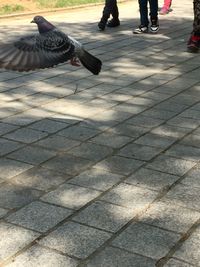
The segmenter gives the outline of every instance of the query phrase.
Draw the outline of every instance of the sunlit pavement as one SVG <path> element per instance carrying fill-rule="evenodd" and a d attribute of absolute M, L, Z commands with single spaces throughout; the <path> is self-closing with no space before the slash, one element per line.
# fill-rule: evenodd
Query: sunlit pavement
<path fill-rule="evenodd" d="M 98 33 L 97 26 L 102 10 L 102 5 L 84 9 L 45 14 L 47 18 L 61 29 L 83 43 L 86 49 L 103 60 L 103 69 L 99 76 L 94 76 L 84 69 L 65 64 L 55 68 L 30 73 L 0 72 L 0 260 L 0 266 L 37 267 L 84 267 L 149 267 L 153 266 L 184 267 L 200 266 L 200 141 L 200 54 L 189 54 L 185 49 L 192 27 L 192 0 L 174 1 L 170 14 L 160 17 L 160 30 L 158 34 L 133 35 L 132 30 L 139 25 L 138 3 L 132 1 L 119 5 L 121 26 Z M 9 39 L 36 31 L 35 25 L 29 23 L 33 16 L 0 20 L 0 40 L 5 42 Z"/>

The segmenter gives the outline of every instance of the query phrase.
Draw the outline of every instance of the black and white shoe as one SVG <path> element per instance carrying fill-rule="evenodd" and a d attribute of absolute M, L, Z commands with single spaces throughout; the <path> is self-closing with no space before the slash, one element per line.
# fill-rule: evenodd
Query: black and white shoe
<path fill-rule="evenodd" d="M 150 30 L 152 33 L 157 33 L 159 30 L 159 23 L 157 18 L 155 19 L 151 19 L 151 23 Z"/>
<path fill-rule="evenodd" d="M 98 27 L 99 31 L 104 31 L 107 23 L 107 20 L 106 20 L 102 18 L 98 24 Z"/>
<path fill-rule="evenodd" d="M 148 27 L 146 26 L 141 25 L 132 32 L 135 34 L 137 34 L 148 33 Z"/>
<path fill-rule="evenodd" d="M 108 21 L 107 26 L 108 27 L 115 27 L 120 26 L 120 22 L 119 19 L 114 19 L 113 17 L 112 19 Z"/>

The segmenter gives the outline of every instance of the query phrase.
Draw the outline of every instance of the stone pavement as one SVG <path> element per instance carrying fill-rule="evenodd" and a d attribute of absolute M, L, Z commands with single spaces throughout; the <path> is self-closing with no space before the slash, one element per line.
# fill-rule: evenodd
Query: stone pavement
<path fill-rule="evenodd" d="M 0 260 L 0 266 L 19 267 L 84 267 L 149 267 L 153 266 L 178 267 L 200 266 L 200 119 L 200 83 L 199 79 L 200 65 L 200 55 L 186 53 L 186 43 L 192 26 L 192 0 L 184 0 L 173 3 L 173 12 L 160 18 L 161 29 L 158 35 L 149 34 L 137 36 L 132 35 L 132 29 L 138 25 L 138 2 L 128 2 L 120 5 L 121 26 L 116 29 L 109 29 L 101 33 L 95 28 L 101 14 L 102 6 L 46 15 L 47 17 L 62 29 L 84 43 L 86 48 L 103 60 L 103 70 L 99 76 L 93 76 L 87 70 L 64 64 L 54 69 L 44 70 L 30 73 L 0 72 Z M 0 21 L 1 31 L 0 40 L 35 31 L 35 25 L 29 24 L 31 16 L 20 18 Z M 78 93 L 73 93 L 78 84 Z"/>

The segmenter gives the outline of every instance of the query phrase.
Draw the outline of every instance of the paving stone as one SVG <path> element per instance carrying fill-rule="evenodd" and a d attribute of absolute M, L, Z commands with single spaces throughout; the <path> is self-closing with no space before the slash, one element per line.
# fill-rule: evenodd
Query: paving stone
<path fill-rule="evenodd" d="M 163 120 L 159 119 L 152 118 L 145 116 L 141 115 L 137 115 L 139 116 L 136 116 L 126 121 L 126 123 L 131 124 L 138 126 L 144 126 L 150 128 L 152 128 L 158 126 L 164 122 Z"/>
<path fill-rule="evenodd" d="M 35 165 L 35 164 L 39 164 L 55 156 L 57 154 L 52 151 L 47 150 L 42 148 L 39 148 L 31 146 L 27 146 L 17 151 L 10 154 L 9 155 L 8 157 L 12 159 L 14 159 L 28 163 Z"/>
<path fill-rule="evenodd" d="M 85 158 L 90 160 L 94 162 L 96 162 L 103 159 L 109 155 L 113 153 L 113 151 L 111 148 L 104 146 L 96 144 L 90 142 L 86 142 L 70 150 L 68 153 L 72 154 L 75 156 Z"/>
<path fill-rule="evenodd" d="M 188 263 L 181 261 L 180 261 L 176 259 L 172 259 L 174 258 L 170 259 L 164 266 L 165 267 L 193 267 L 195 266 Z"/>
<path fill-rule="evenodd" d="M 80 212 L 72 219 L 78 222 L 86 224 L 90 226 L 93 226 L 100 229 L 109 231 L 114 232 L 118 231 L 118 230 L 136 215 L 136 213 L 134 214 L 133 210 L 107 203 L 101 202 L 95 202 Z"/>
<path fill-rule="evenodd" d="M 176 103 L 182 103 L 182 104 L 190 106 L 191 105 L 196 104 L 194 103 L 198 102 L 198 98 L 197 100 L 196 96 L 191 97 L 193 96 L 186 94 L 188 93 L 182 93 L 180 94 L 175 96 L 170 99 L 172 101 Z M 192 79 L 188 79 L 188 81 L 190 80 Z"/>
<path fill-rule="evenodd" d="M 105 108 L 113 108 L 111 107 L 118 105 L 116 104 L 120 104 L 118 102 L 111 99 L 112 98 L 107 99 L 109 98 L 106 99 L 97 98 L 93 99 L 90 102 L 89 100 L 89 105 L 96 107 L 101 107 L 103 106 Z"/>
<path fill-rule="evenodd" d="M 53 248 L 69 255 L 75 256 L 79 258 L 86 258 L 99 247 L 108 239 L 112 236 L 110 234 L 87 226 L 81 225 L 77 223 L 72 222 L 68 222 L 58 228 L 46 237 L 39 241 L 40 244 Z"/>
<path fill-rule="evenodd" d="M 155 259 L 159 259 L 167 254 L 168 252 L 175 244 L 180 238 L 180 235 L 172 232 L 167 231 L 151 226 L 140 223 L 133 223 L 128 227 L 117 237 L 116 237 L 112 243 L 113 245 L 123 249 L 125 249 L 131 252 L 137 253 Z"/>
<path fill-rule="evenodd" d="M 43 200 L 47 202 L 55 204 L 66 207 L 72 209 L 78 209 L 80 208 L 95 198 L 100 195 L 101 192 L 87 188 L 69 184 L 64 184 L 60 186 L 55 190 L 43 196 L 42 199 Z"/>
<path fill-rule="evenodd" d="M 151 147 L 149 146 L 132 143 L 131 143 L 122 148 L 118 153 L 118 155 L 126 157 L 136 158 L 135 159 L 147 161 L 150 160 L 157 155 L 161 153 L 163 149 L 159 147 Z"/>
<path fill-rule="evenodd" d="M 50 149 L 58 151 L 65 151 L 69 150 L 74 147 L 79 145 L 81 143 L 78 141 L 70 139 L 57 135 L 53 135 L 38 141 L 40 142 L 35 143 L 35 145 L 38 145 L 44 147 L 48 149 Z"/>
<path fill-rule="evenodd" d="M 7 184 L 0 186 L 0 202 L 2 207 L 9 209 L 18 208 L 25 205 L 38 198 L 41 196 L 42 192 L 37 190 L 24 187 L 15 185 Z"/>
<path fill-rule="evenodd" d="M 57 253 L 56 252 L 46 248 L 36 245 L 33 246 L 26 251 L 21 254 L 22 255 L 17 256 L 13 262 L 7 265 L 10 267 L 20 267 L 22 266 L 31 267 L 35 266 L 40 267 L 51 267 L 55 266 L 64 267 L 75 267 L 78 265 L 78 261 L 75 260 L 67 256 L 62 255 Z"/>
<path fill-rule="evenodd" d="M 132 113 L 128 112 L 124 112 L 119 110 L 118 110 L 111 109 L 107 110 L 100 112 L 97 114 L 95 114 L 95 119 L 98 121 L 102 121 L 100 122 L 104 121 L 102 122 L 113 120 L 119 122 L 121 122 L 131 117 L 132 117 Z"/>
<path fill-rule="evenodd" d="M 148 110 L 143 112 L 142 115 L 145 116 L 153 118 L 165 120 L 169 119 L 173 117 L 178 113 L 176 112 L 166 110 L 162 110 L 154 108 L 152 108 Z"/>
<path fill-rule="evenodd" d="M 24 227 L 33 230 L 41 232 L 45 232 L 70 215 L 71 215 L 72 211 L 59 207 L 37 201 L 36 201 L 29 204 L 18 211 L 12 214 L 6 219 L 8 222 L 16 224 Z"/>
<path fill-rule="evenodd" d="M 148 164 L 147 165 L 148 168 L 153 169 L 160 171 L 182 176 L 183 175 L 192 168 L 195 164 L 195 162 L 183 160 L 184 159 L 179 159 L 170 157 L 165 155 L 160 155 L 162 156 L 159 156 L 150 163 Z"/>
<path fill-rule="evenodd" d="M 4 92 L 10 89 L 7 88 L 2 86 L 1 86 L 0 87 L 0 92 Z"/>
<path fill-rule="evenodd" d="M 0 177 L 5 180 L 13 177 L 33 167 L 32 165 L 28 164 L 13 160 L 9 159 L 1 158 L 0 161 Z"/>
<path fill-rule="evenodd" d="M 149 129 L 144 127 L 141 127 L 125 123 L 121 123 L 109 129 L 108 131 L 113 133 L 116 134 L 132 137 L 130 138 L 135 139 L 147 132 L 149 131 Z"/>
<path fill-rule="evenodd" d="M 193 129 L 197 128 L 200 124 L 199 120 L 197 120 L 189 118 L 184 118 L 179 116 L 175 116 L 177 117 L 171 119 L 167 121 L 167 124 L 178 127 L 182 127 L 186 128 Z"/>
<path fill-rule="evenodd" d="M 86 127 L 83 127 L 78 125 L 74 125 L 74 126 L 69 127 L 63 130 L 59 131 L 58 135 L 60 135 L 69 138 L 81 141 L 84 141 L 94 136 L 99 133 L 99 131 L 95 129 L 91 129 Z"/>
<path fill-rule="evenodd" d="M 200 111 L 191 109 L 188 109 L 184 111 L 180 114 L 179 115 L 179 116 L 187 118 L 190 118 L 198 120 L 200 116 Z"/>
<path fill-rule="evenodd" d="M 68 126 L 70 125 L 63 122 L 59 122 L 54 120 L 47 119 L 43 119 L 43 120 L 36 122 L 29 126 L 29 128 L 36 129 L 36 130 L 45 131 L 49 133 L 54 133 L 62 129 L 67 127 Z"/>
<path fill-rule="evenodd" d="M 80 118 L 79 118 L 75 116 L 72 116 L 68 114 L 64 114 L 54 111 L 55 112 L 51 115 L 51 119 L 55 121 L 57 121 L 71 125 L 77 124 L 78 123 L 84 119 Z M 54 89 L 55 91 L 55 88 Z"/>
<path fill-rule="evenodd" d="M 187 134 L 187 133 L 191 131 L 191 129 L 180 127 L 172 126 L 165 124 L 162 125 L 152 130 L 151 133 L 159 135 L 167 136 L 175 138 L 175 139 L 180 138 Z"/>
<path fill-rule="evenodd" d="M 0 138 L 0 156 L 3 156 L 13 151 L 14 151 L 23 146 L 23 144 L 9 140 L 3 139 L 5 138 Z"/>
<path fill-rule="evenodd" d="M 150 267 L 154 267 L 156 261 L 152 259 L 128 252 L 128 251 L 121 250 L 117 248 L 111 247 L 106 247 L 103 251 L 98 254 L 92 259 L 88 262 L 87 267 L 123 267 Z"/>
<path fill-rule="evenodd" d="M 83 121 L 78 125 L 86 127 L 93 129 L 97 129 L 101 131 L 107 130 L 109 128 L 119 123 L 119 122 L 113 120 L 107 121 L 95 121 L 91 119 L 87 119 Z"/>
<path fill-rule="evenodd" d="M 167 155 L 172 156 L 185 159 L 188 160 L 195 161 L 199 161 L 200 157 L 200 148 L 196 148 L 191 146 L 177 144 L 173 146 L 164 153 Z"/>
<path fill-rule="evenodd" d="M 189 263 L 193 264 L 196 266 L 200 266 L 200 252 L 199 254 L 200 248 L 200 227 L 198 227 L 192 234 L 182 245 L 175 253 L 174 256 L 175 257 L 181 260 L 185 260 L 187 262 L 189 258 Z"/>
<path fill-rule="evenodd" d="M 192 105 L 192 109 L 199 110 L 200 110 L 200 103 L 195 104 L 193 107 Z"/>
<path fill-rule="evenodd" d="M 4 116 L 6 118 L 3 120 L 5 123 L 12 124 L 19 127 L 20 126 L 25 126 L 38 120 L 40 119 L 29 115 L 25 110 L 25 112 L 18 114 L 14 114 L 17 112 L 13 112 Z"/>
<path fill-rule="evenodd" d="M 31 187 L 40 190 L 48 190 L 51 188 L 59 185 L 70 178 L 70 176 L 59 173 L 42 167 L 37 166 L 37 167 L 31 169 L 23 173 L 18 175 L 14 178 L 12 179 L 13 183 L 20 185 L 23 185 L 27 187 Z"/>
<path fill-rule="evenodd" d="M 189 135 L 184 138 L 180 141 L 180 144 L 191 146 L 200 148 L 200 135 L 189 134 Z"/>
<path fill-rule="evenodd" d="M 9 90 L 9 92 L 7 92 L 12 99 L 16 99 L 14 100 L 20 99 L 26 96 L 34 94 L 34 92 L 31 87 L 32 86 L 25 85 L 24 86 L 20 86 L 20 87 Z"/>
<path fill-rule="evenodd" d="M 114 107 L 113 106 L 113 110 L 119 111 L 128 112 L 132 114 L 136 114 L 140 113 L 145 110 L 146 110 L 149 105 L 146 106 L 144 105 L 135 104 L 131 103 L 132 102 L 131 99 L 129 103 L 129 101 L 125 102 Z M 147 101 L 149 100 L 147 99 L 146 99 Z M 152 103 L 151 105 L 153 105 Z"/>
<path fill-rule="evenodd" d="M 167 86 L 171 86 L 175 88 L 179 88 L 186 89 L 192 86 L 196 83 L 197 83 L 195 79 L 191 79 L 185 78 L 181 76 L 182 77 L 179 77 L 173 80 L 168 83 L 167 82 Z M 187 96 L 183 93 L 181 94 L 180 95 L 180 100 L 177 96 L 173 97 L 173 101 L 179 103 L 181 99 L 182 100 L 184 104 L 184 101 L 183 100 L 185 99 L 187 104 L 189 102 L 191 101 L 188 101 L 187 97 L 184 96 Z"/>
<path fill-rule="evenodd" d="M 172 144 L 176 141 L 176 139 L 172 137 L 167 137 L 160 135 L 149 133 L 146 134 L 135 141 L 134 143 L 155 147 L 166 148 Z"/>
<path fill-rule="evenodd" d="M 95 165 L 95 168 L 103 169 L 107 171 L 124 175 L 129 174 L 144 164 L 144 162 L 139 160 L 129 159 L 131 158 L 126 158 L 118 156 L 112 156 L 102 161 Z"/>
<path fill-rule="evenodd" d="M 116 92 L 110 92 L 112 93 L 101 96 L 101 98 L 106 99 L 108 98 L 108 96 L 113 100 L 119 102 L 123 102 L 128 100 L 132 98 L 132 96 L 130 95 L 125 94 L 121 93 L 119 93 L 115 91 Z"/>
<path fill-rule="evenodd" d="M 177 176 L 161 172 L 154 170 L 144 168 L 140 168 L 140 169 L 127 178 L 125 181 L 127 183 L 151 189 L 151 190 L 155 190 L 159 191 L 164 189 L 164 188 L 168 187 L 178 180 L 179 178 L 179 176 Z"/>
<path fill-rule="evenodd" d="M 1 237 L 0 242 L 0 260 L 2 261 L 12 256 L 16 253 L 34 240 L 39 236 L 38 233 L 36 233 L 30 230 L 27 230 L 23 228 L 7 223 L 1 222 L 0 225 L 0 233 Z"/>
<path fill-rule="evenodd" d="M 110 191 L 105 194 L 101 199 L 102 200 L 107 201 L 111 203 L 131 208 L 134 210 L 132 211 L 140 212 L 142 208 L 143 209 L 147 207 L 156 197 L 157 196 L 157 192 L 146 189 L 132 185 L 121 183 L 121 184 L 117 186 Z"/>
<path fill-rule="evenodd" d="M 5 214 L 9 211 L 3 208 L 0 208 L 0 218 L 1 218 L 5 215 L 7 215 Z"/>
<path fill-rule="evenodd" d="M 91 168 L 90 170 L 83 172 L 79 175 L 70 180 L 69 183 L 87 187 L 98 190 L 100 190 L 104 191 L 108 189 L 120 181 L 120 178 L 121 180 L 123 176 L 106 171 L 102 169 Z"/>
<path fill-rule="evenodd" d="M 21 101 L 23 103 L 27 105 L 32 107 L 39 106 L 52 101 L 55 100 L 56 100 L 56 98 L 52 96 L 38 92 L 40 93 L 31 94 L 33 95 L 28 95 L 22 98 Z"/>
<path fill-rule="evenodd" d="M 200 135 L 200 127 L 195 130 L 193 132 L 194 135 Z"/>
<path fill-rule="evenodd" d="M 119 148 L 126 144 L 132 140 L 132 138 L 125 136 L 112 134 L 110 133 L 103 133 L 91 139 L 91 142 L 95 142 L 95 143 L 103 145 L 108 146 L 115 148 Z"/>
<path fill-rule="evenodd" d="M 126 103 L 138 105 L 150 107 L 154 105 L 154 104 L 158 102 L 152 99 L 149 99 L 145 97 L 142 96 L 144 95 L 140 96 L 134 97 L 127 101 Z"/>
<path fill-rule="evenodd" d="M 26 128 L 22 128 L 10 133 L 9 133 L 3 136 L 5 137 L 12 140 L 19 141 L 25 143 L 31 143 L 37 141 L 46 136 L 47 136 L 47 133 Z"/>
<path fill-rule="evenodd" d="M 9 124 L 1 122 L 0 123 L 0 135 L 3 135 L 17 129 L 19 127 L 17 126 L 16 126 Z"/>
<path fill-rule="evenodd" d="M 86 169 L 92 165 L 92 162 L 86 159 L 72 156 L 74 155 L 67 154 L 63 154 L 54 158 L 43 164 L 43 166 L 56 171 L 61 172 L 65 174 L 74 175 L 78 174 Z"/>
<path fill-rule="evenodd" d="M 181 182 L 181 183 L 190 186 L 188 185 L 193 185 L 195 187 L 200 187 L 200 167 L 199 165 L 195 166 L 198 168 L 194 168 L 190 171 L 189 172 L 184 178 Z"/>
<path fill-rule="evenodd" d="M 165 200 L 169 201 L 169 200 L 173 202 L 174 205 L 180 205 L 180 206 L 198 210 L 199 212 L 200 210 L 199 204 L 200 200 L 199 188 L 194 186 L 193 185 L 193 184 L 188 185 L 180 184 L 179 184 L 174 187 L 174 188 L 170 190 L 167 194 L 162 200 L 165 201 Z"/>
<path fill-rule="evenodd" d="M 153 204 L 146 212 L 141 218 L 140 221 L 149 224 L 160 227 L 165 229 L 183 233 L 187 232 L 192 225 L 199 219 L 200 219 L 200 212 L 197 212 L 180 206 L 174 205 L 170 200 L 166 203 L 161 201 Z"/>
<path fill-rule="evenodd" d="M 148 98 L 152 100 L 157 101 L 155 100 L 159 101 L 159 102 L 164 100 L 170 97 L 168 94 L 156 92 L 150 91 L 149 91 L 142 95 L 143 97 Z"/>
<path fill-rule="evenodd" d="M 181 101 L 178 103 L 173 102 L 169 100 L 165 101 L 156 105 L 156 109 L 163 110 L 168 110 L 168 111 L 180 113 L 182 111 L 188 108 L 188 106 L 187 105 L 183 105 L 181 102 Z M 173 89 L 174 91 L 174 88 Z"/>

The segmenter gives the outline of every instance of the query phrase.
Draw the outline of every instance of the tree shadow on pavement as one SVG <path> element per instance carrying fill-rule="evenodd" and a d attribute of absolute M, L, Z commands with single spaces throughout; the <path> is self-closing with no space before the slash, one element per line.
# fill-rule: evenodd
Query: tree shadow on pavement
<path fill-rule="evenodd" d="M 8 223 L 17 229 L 21 228 L 37 232 L 39 237 L 36 241 L 23 243 L 20 249 L 27 250 L 16 258 L 16 264 L 28 259 L 36 265 L 42 264 L 43 256 L 53 260 L 55 266 L 62 266 L 60 262 L 68 260 L 68 266 L 75 266 L 82 263 L 88 266 L 155 266 L 156 262 L 169 253 L 173 254 L 187 232 L 199 218 L 199 183 L 196 179 L 193 187 L 191 183 L 199 172 L 200 149 L 198 145 L 200 124 L 199 119 L 199 83 L 197 74 L 199 66 L 199 56 L 186 53 L 185 42 L 191 23 L 187 18 L 166 21 L 160 35 L 133 36 L 131 29 L 136 20 L 124 20 L 119 29 L 102 33 L 96 33 L 96 24 L 84 24 L 57 23 L 61 29 L 69 28 L 75 37 L 79 37 L 89 51 L 103 60 L 103 70 L 99 76 L 92 76 L 86 69 L 76 69 L 66 63 L 54 69 L 38 71 L 24 75 L 6 71 L 0 73 L 1 106 L 0 141 L 1 147 L 0 170 L 0 213 L 2 211 L 2 223 Z M 17 252 L 14 248 L 2 260 L 11 259 Z M 8 248 L 11 243 L 14 247 L 17 240 L 8 241 Z M 7 27 L 0 37 L 6 36 Z"/>

